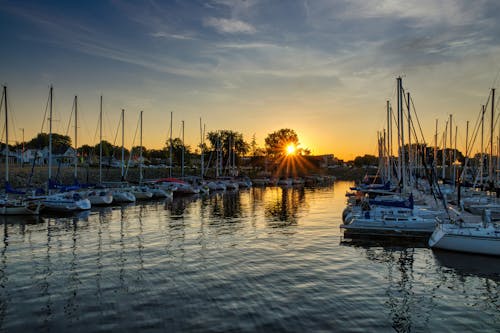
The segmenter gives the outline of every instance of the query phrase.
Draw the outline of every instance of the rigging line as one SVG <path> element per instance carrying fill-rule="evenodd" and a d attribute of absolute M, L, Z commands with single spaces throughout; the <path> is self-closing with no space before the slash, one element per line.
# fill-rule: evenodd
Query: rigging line
<path fill-rule="evenodd" d="M 0 112 L 1 112 L 4 101 L 4 92 L 2 88 L 2 97 L 0 103 Z M 5 87 L 5 85 L 1 86 L 4 87 Z"/>
<path fill-rule="evenodd" d="M 44 128 L 46 119 L 49 106 L 50 98 L 50 92 L 49 95 L 47 98 L 45 109 L 44 115 L 43 117 L 42 124 L 41 128 L 40 133 L 42 133 L 44 132 Z"/>
<path fill-rule="evenodd" d="M 99 131 L 100 121 L 101 121 L 99 116 L 98 115 L 98 120 L 96 128 L 94 135 L 93 142 L 96 142 L 98 133 Z M 100 143 L 99 141 L 98 144 Z"/>
<path fill-rule="evenodd" d="M 129 157 L 125 171 L 124 176 L 125 180 L 128 173 L 128 172 L 133 153 L 133 149 L 135 142 L 138 130 L 139 130 L 140 114 L 139 116 L 139 121 L 137 122 L 136 131 L 135 131 L 132 143 L 131 149 L 129 155 Z"/>
<path fill-rule="evenodd" d="M 483 115 L 483 110 L 481 106 L 481 109 L 476 120 L 476 122 L 473 129 L 472 135 L 468 144 L 469 149 L 468 154 L 471 155 L 473 149 L 476 143 L 477 136 L 478 136 L 481 125 L 481 119 Z"/>
<path fill-rule="evenodd" d="M 79 105 L 80 112 L 79 113 L 79 119 L 81 124 L 82 122 L 81 128 L 85 129 L 85 133 L 87 140 L 90 138 L 91 138 L 91 132 L 90 127 L 86 119 L 86 114 L 84 107 L 83 109 L 81 102 Z"/>
<path fill-rule="evenodd" d="M 420 123 L 418 115 L 416 112 L 416 110 L 412 96 L 410 96 L 410 100 L 409 101 L 411 105 L 410 108 L 409 112 L 411 113 L 411 109 L 413 108 L 413 113 L 417 121 L 418 126 L 422 137 L 422 143 L 426 145 L 425 137 Z M 414 135 L 415 140 L 419 143 L 419 139 L 416 131 L 414 122 L 413 117 L 409 118 L 410 117 L 406 116 L 408 122 L 409 121 L 411 120 L 410 125 Z M 406 103 L 407 104 L 408 104 L 407 95 L 408 94 L 404 94 L 404 99 Z M 411 135 L 411 133 L 408 134 Z"/>
<path fill-rule="evenodd" d="M 12 112 L 13 109 L 11 103 L 12 98 L 11 98 L 7 101 L 8 105 L 5 106 L 10 110 L 9 115 L 9 119 L 11 123 L 12 128 L 16 129 L 15 112 Z M 14 129 L 12 132 L 12 130 L 8 133 L 13 134 L 14 140 L 14 142 L 18 142 L 16 132 Z M 9 141 L 12 142 L 12 141 L 11 137 Z"/>
<path fill-rule="evenodd" d="M 498 77 L 499 79 L 500 71 L 500 66 L 497 72 L 494 80 L 493 81 L 492 87 L 495 87 L 497 83 Z"/>
<path fill-rule="evenodd" d="M 73 102 L 72 107 L 69 120 L 68 123 L 68 124 L 65 135 L 68 136 L 69 131 L 72 119 L 73 119 L 73 114 L 75 109 L 75 105 Z"/>
<path fill-rule="evenodd" d="M 116 145 L 116 143 L 119 131 L 122 124 L 121 125 L 122 119 L 122 117 L 120 116 L 116 132 L 115 133 L 114 142 L 113 140 L 113 145 Z"/>

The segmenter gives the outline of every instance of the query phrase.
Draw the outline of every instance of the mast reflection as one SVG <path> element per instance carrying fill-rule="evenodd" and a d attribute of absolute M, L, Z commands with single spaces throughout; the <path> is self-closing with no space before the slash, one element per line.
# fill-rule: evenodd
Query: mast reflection
<path fill-rule="evenodd" d="M 275 228 L 281 228 L 289 226 L 297 225 L 299 211 L 305 207 L 305 195 L 304 188 L 275 188 L 273 192 L 274 196 L 274 200 L 267 200 L 265 207 L 265 215 L 269 226 Z"/>

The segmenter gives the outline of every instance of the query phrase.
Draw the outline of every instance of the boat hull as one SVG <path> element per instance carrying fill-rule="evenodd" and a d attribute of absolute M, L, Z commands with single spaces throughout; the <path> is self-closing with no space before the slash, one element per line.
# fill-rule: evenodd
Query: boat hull
<path fill-rule="evenodd" d="M 43 207 L 42 203 L 38 203 L 32 202 L 32 203 L 16 205 L 1 206 L 0 209 L 0 215 L 38 215 Z"/>
<path fill-rule="evenodd" d="M 500 231 L 492 227 L 488 228 L 484 228 L 481 226 L 465 228 L 461 228 L 455 225 L 438 225 L 429 240 L 429 246 L 432 248 L 436 248 L 454 251 L 488 255 L 500 256 Z"/>
<path fill-rule="evenodd" d="M 370 219 L 355 218 L 350 224 L 342 224 L 340 227 L 346 232 L 350 234 L 378 236 L 400 237 L 415 238 L 429 238 L 435 228 L 435 222 L 432 220 L 403 221 L 399 220 L 393 221 Z"/>
<path fill-rule="evenodd" d="M 118 203 L 131 203 L 136 202 L 136 198 L 133 193 L 132 193 L 128 191 L 114 191 L 112 192 L 113 198 L 113 202 Z"/>

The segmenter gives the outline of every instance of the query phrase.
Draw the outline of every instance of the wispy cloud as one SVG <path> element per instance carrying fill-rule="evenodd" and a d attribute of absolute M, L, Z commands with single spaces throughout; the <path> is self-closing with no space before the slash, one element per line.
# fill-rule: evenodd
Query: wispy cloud
<path fill-rule="evenodd" d="M 180 40 L 193 40 L 196 39 L 192 36 L 178 34 L 174 34 L 166 32 L 164 32 L 158 31 L 160 32 L 151 33 L 151 36 L 157 38 L 175 39 Z"/>
<path fill-rule="evenodd" d="M 265 43 L 253 42 L 249 42 L 251 43 L 223 43 L 217 44 L 217 47 L 223 48 L 234 49 L 253 49 L 272 48 L 277 48 L 281 47 L 275 44 Z"/>
<path fill-rule="evenodd" d="M 205 26 L 213 28 L 220 33 L 236 34 L 240 33 L 247 34 L 254 34 L 257 30 L 251 24 L 238 20 L 234 19 L 230 19 L 210 17 L 204 21 Z"/>

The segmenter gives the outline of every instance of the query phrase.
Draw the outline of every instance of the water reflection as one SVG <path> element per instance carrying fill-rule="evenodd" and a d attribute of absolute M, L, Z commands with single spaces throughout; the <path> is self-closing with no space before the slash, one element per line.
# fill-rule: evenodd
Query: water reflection
<path fill-rule="evenodd" d="M 416 249 L 425 247 L 425 243 L 421 242 L 401 242 L 401 240 L 391 240 L 371 239 L 367 237 L 342 239 L 340 244 L 346 246 L 352 246 L 363 250 L 366 258 L 370 261 L 380 266 L 385 283 L 386 288 L 385 293 L 386 298 L 385 302 L 392 327 L 396 332 L 410 332 L 416 330 L 426 329 L 430 318 L 430 309 L 433 308 L 433 294 L 432 289 L 427 297 L 419 297 L 417 289 L 418 282 L 415 276 L 414 268 L 415 260 L 415 253 Z"/>
<path fill-rule="evenodd" d="M 491 279 L 497 282 L 500 282 L 500 258 L 488 256 L 477 255 L 441 250 L 435 250 L 433 253 L 437 264 L 443 267 L 451 269 L 458 275 L 463 277 L 474 276 Z"/>
<path fill-rule="evenodd" d="M 7 268 L 7 252 L 9 244 L 8 231 L 8 224 L 4 218 L 3 227 L 2 248 L 0 252 L 0 328 L 4 326 L 5 319 L 9 304 L 10 300 L 9 290 L 7 286 L 8 279 L 6 270 Z"/>
<path fill-rule="evenodd" d="M 349 246 L 367 249 L 368 250 L 371 248 L 382 248 L 388 251 L 400 251 L 409 248 L 428 248 L 428 244 L 426 240 L 420 239 L 419 238 L 413 239 L 408 238 L 386 237 L 372 237 L 367 235 L 351 234 L 348 232 L 344 231 L 343 237 L 340 238 L 340 245 L 345 246 Z"/>
<path fill-rule="evenodd" d="M 275 195 L 272 200 L 267 200 L 265 207 L 265 216 L 267 217 L 268 225 L 274 228 L 280 228 L 295 225 L 297 224 L 298 214 L 305 205 L 305 195 L 304 188 L 276 188 L 273 190 Z"/>
<path fill-rule="evenodd" d="M 166 210 L 170 211 L 170 218 L 177 219 L 182 218 L 187 208 L 194 202 L 199 199 L 199 195 L 188 195 L 184 196 L 176 197 L 172 200 L 166 200 L 164 206 Z"/>
<path fill-rule="evenodd" d="M 458 257 L 454 263 L 448 254 L 433 252 L 424 246 L 342 239 L 339 246 L 340 207 L 345 199 L 341 187 L 336 187 L 337 199 L 332 190 L 257 188 L 242 192 L 178 198 L 168 202 L 156 201 L 93 209 L 89 212 L 61 217 L 47 216 L 35 223 L 3 220 L 3 236 L 0 251 L 0 331 L 119 331 L 251 331 L 266 330 L 301 331 L 397 331 L 458 331 L 466 327 L 472 331 L 487 331 L 482 328 L 498 329 L 500 311 L 498 265 L 496 258 L 471 267 L 463 265 L 478 262 Z M 461 327 L 463 317 L 469 317 L 468 325 Z"/>
<path fill-rule="evenodd" d="M 242 216 L 241 197 L 241 193 L 232 191 L 227 191 L 229 192 L 215 193 L 211 194 L 203 199 L 202 203 L 210 208 L 208 212 L 208 216 L 213 219 L 221 218 L 226 219 L 238 218 Z"/>

